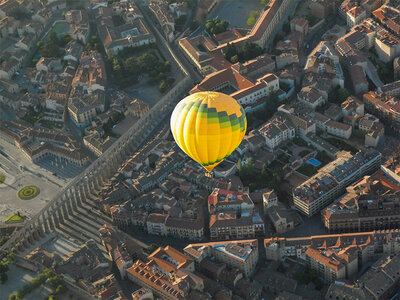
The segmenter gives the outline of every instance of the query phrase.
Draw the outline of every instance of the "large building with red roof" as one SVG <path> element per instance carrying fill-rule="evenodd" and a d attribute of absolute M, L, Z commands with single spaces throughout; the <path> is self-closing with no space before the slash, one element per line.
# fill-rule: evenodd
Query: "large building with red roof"
<path fill-rule="evenodd" d="M 150 289 L 156 295 L 165 299 L 187 299 L 193 290 L 202 292 L 204 288 L 203 279 L 194 274 L 194 262 L 191 258 L 169 246 L 163 248 L 159 248 L 154 252 L 148 256 L 148 263 L 138 260 L 129 268 L 126 271 L 128 279 L 143 287 Z"/>
<path fill-rule="evenodd" d="M 203 35 L 197 36 L 192 38 L 188 37 L 179 40 L 179 46 L 200 71 L 202 73 L 206 75 L 216 71 L 222 70 L 230 66 L 223 56 L 228 44 L 234 45 L 240 49 L 247 41 L 257 44 L 263 48 L 268 46 L 273 40 L 278 25 L 284 16 L 289 6 L 292 4 L 293 0 L 272 0 L 266 7 L 264 11 L 252 29 L 249 34 L 245 35 L 239 30 L 234 29 L 220 34 L 214 37 L 216 43 L 209 38 Z"/>
<path fill-rule="evenodd" d="M 202 91 L 216 91 L 225 93 L 230 95 L 237 100 L 238 103 L 245 107 L 250 107 L 270 95 L 271 91 L 280 91 L 279 82 L 279 78 L 275 75 L 271 73 L 266 74 L 256 80 L 251 79 L 241 74 L 237 68 L 231 67 L 208 75 L 190 91 L 191 94 Z"/>

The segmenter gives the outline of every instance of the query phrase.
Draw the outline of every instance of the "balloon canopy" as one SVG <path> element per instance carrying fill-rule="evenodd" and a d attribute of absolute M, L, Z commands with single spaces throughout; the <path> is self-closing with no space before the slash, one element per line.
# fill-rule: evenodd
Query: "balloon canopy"
<path fill-rule="evenodd" d="M 170 122 L 171 131 L 175 140 L 178 145 L 187 155 L 200 164 L 209 172 L 233 152 L 240 144 L 246 132 L 247 124 L 245 113 L 243 108 L 239 105 L 235 99 L 225 94 L 214 92 L 200 92 L 188 96 L 179 102 L 173 111 Z"/>

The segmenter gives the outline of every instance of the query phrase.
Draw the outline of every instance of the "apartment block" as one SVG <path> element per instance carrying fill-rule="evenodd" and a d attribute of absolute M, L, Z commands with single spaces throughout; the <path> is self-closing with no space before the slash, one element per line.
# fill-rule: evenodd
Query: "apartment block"
<path fill-rule="evenodd" d="M 259 255 L 258 252 L 258 240 L 242 240 L 238 241 L 215 242 L 207 243 L 191 244 L 184 248 L 184 253 L 195 261 L 196 265 L 199 265 L 206 257 L 214 257 L 218 261 L 239 269 L 247 277 L 251 276 L 254 272 L 257 264 Z"/>
<path fill-rule="evenodd" d="M 293 190 L 293 197 L 295 208 L 306 216 L 311 217 L 329 204 L 339 196 L 345 192 L 345 188 L 363 176 L 374 171 L 379 167 L 381 160 L 381 153 L 371 148 L 370 148 L 352 155 L 348 152 L 343 152 L 333 161 L 319 170 L 318 173 L 313 176 Z"/>

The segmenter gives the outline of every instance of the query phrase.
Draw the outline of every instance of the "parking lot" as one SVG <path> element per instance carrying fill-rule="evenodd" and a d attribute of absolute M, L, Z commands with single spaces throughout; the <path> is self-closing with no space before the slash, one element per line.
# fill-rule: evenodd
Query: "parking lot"
<path fill-rule="evenodd" d="M 220 0 L 216 6 L 211 12 L 207 19 L 212 19 L 217 17 L 222 20 L 227 20 L 229 23 L 231 28 L 242 28 L 251 29 L 251 26 L 247 26 L 247 20 L 251 11 L 256 10 L 261 11 L 264 6 L 260 4 L 260 0 Z"/>

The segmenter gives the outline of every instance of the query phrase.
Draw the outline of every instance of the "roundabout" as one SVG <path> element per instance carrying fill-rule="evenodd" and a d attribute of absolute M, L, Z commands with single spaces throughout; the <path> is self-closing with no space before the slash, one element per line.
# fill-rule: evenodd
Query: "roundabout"
<path fill-rule="evenodd" d="M 19 190 L 18 193 L 18 197 L 22 200 L 30 200 L 34 198 L 40 193 L 40 189 L 36 186 L 32 185 L 30 186 L 26 186 Z"/>

